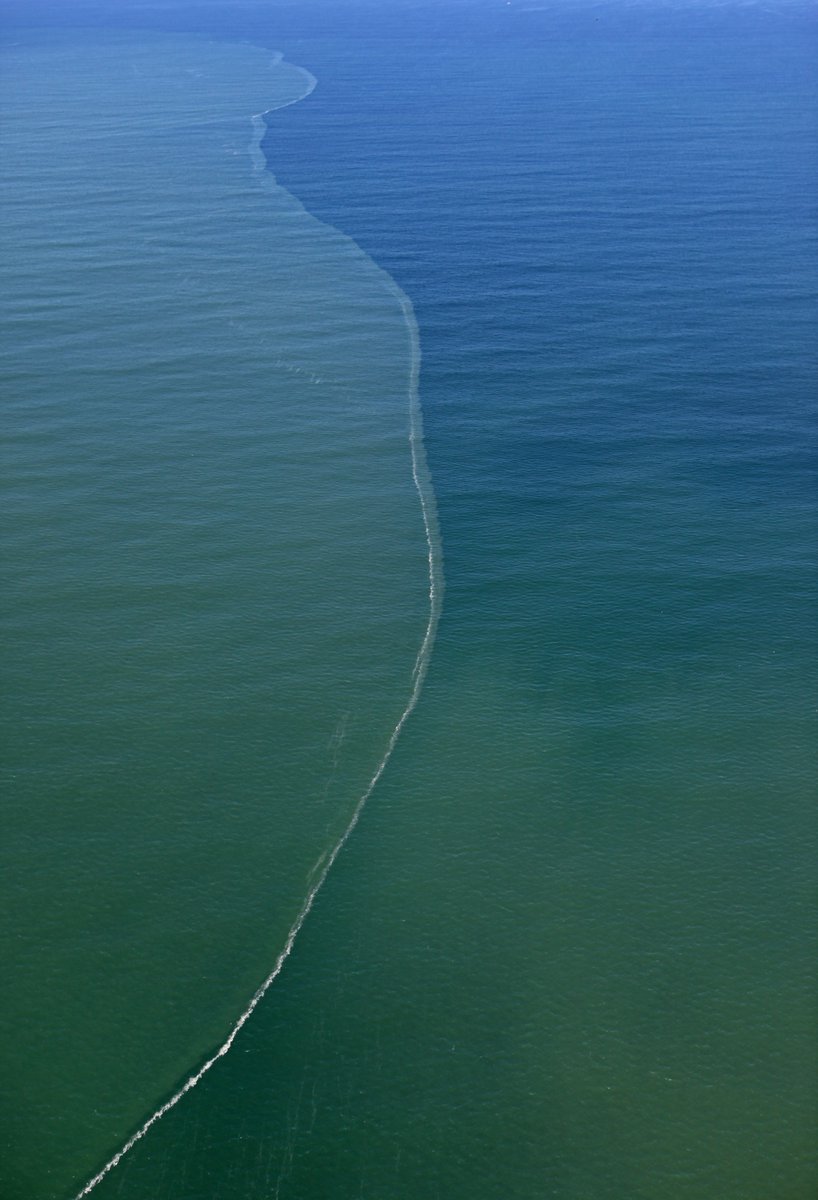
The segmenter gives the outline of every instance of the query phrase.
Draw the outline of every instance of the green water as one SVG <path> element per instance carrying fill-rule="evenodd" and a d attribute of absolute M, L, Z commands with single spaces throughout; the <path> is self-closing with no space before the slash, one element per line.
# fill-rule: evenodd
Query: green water
<path fill-rule="evenodd" d="M 629 27 L 589 37 L 590 21 L 561 37 L 462 37 L 464 7 L 438 5 L 439 36 L 329 37 L 285 47 L 320 78 L 309 98 L 270 116 L 264 150 L 289 195 L 261 176 L 259 112 L 306 94 L 310 78 L 253 47 L 162 36 L 23 40 L 7 52 L 7 388 L 12 452 L 5 472 L 11 572 L 5 592 L 9 769 L 2 850 L 3 1060 L 0 1191 L 12 1199 L 219 1200 L 808 1200 L 815 1192 L 815 490 L 807 451 L 815 365 L 806 342 L 815 290 L 809 144 L 817 93 L 807 45 L 799 36 L 713 38 L 680 12 L 668 38 Z M 446 603 L 435 642 L 442 566 L 419 434 L 417 329 L 403 293 L 333 225 L 343 228 L 400 282 L 417 310 L 423 354 L 420 393 L 446 551 Z M 235 38 L 239 9 L 194 5 Z"/>
<path fill-rule="evenodd" d="M 149 36 L 28 42 L 8 49 L 5 69 L 7 210 L 5 375 L 11 380 L 3 509 L 10 518 L 11 577 L 3 601 L 6 642 L 7 800 L 2 879 L 4 1078 L 25 1081 L 24 1093 L 3 1099 L 5 1196 L 56 1196 L 91 1172 L 225 1036 L 267 974 L 385 754 L 429 652 L 429 548 L 418 486 L 426 488 L 415 394 L 418 349 L 410 310 L 388 278 L 348 240 L 312 218 L 259 170 L 260 112 L 299 99 L 312 85 L 306 73 L 257 48 Z"/>

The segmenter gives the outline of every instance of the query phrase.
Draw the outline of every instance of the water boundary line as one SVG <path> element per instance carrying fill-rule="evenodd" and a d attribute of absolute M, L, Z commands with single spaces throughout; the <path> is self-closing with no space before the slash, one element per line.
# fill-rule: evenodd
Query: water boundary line
<path fill-rule="evenodd" d="M 406 706 L 391 734 L 385 752 L 367 786 L 357 802 L 345 829 L 330 853 L 316 881 L 310 888 L 271 971 L 261 983 L 219 1047 L 160 1107 L 156 1109 L 76 1195 L 75 1200 L 88 1196 L 146 1134 L 194 1088 L 218 1061 L 228 1053 L 240 1032 L 280 973 L 324 883 L 338 857 L 357 825 L 366 804 L 382 776 L 405 724 L 417 704 L 427 672 L 441 611 L 444 584 L 441 547 L 435 498 L 425 454 L 419 387 L 421 351 L 418 325 L 411 301 L 390 275 L 371 260 L 381 274 L 386 288 L 398 301 L 409 334 L 411 357 L 408 390 L 409 416 L 409 439 L 413 480 L 420 501 L 427 547 L 429 579 L 429 618 L 412 672 L 413 686 Z M 266 159 L 260 146 L 266 129 L 265 114 L 301 101 L 315 89 L 317 79 L 300 67 L 308 81 L 308 89 L 297 98 L 252 117 L 253 137 L 248 151 L 256 172 L 266 170 Z M 275 55 L 272 66 L 282 61 L 282 55 Z"/>

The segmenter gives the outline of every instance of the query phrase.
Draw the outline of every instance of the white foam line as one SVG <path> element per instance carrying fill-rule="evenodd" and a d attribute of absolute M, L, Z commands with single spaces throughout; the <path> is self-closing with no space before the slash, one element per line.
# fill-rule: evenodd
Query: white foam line
<path fill-rule="evenodd" d="M 413 480 L 420 500 L 428 554 L 429 588 L 429 618 L 412 673 L 413 687 L 407 704 L 391 735 L 384 754 L 366 789 L 359 799 L 344 832 L 332 850 L 317 880 L 309 890 L 274 965 L 234 1024 L 224 1042 L 178 1090 L 148 1118 L 76 1196 L 75 1200 L 88 1196 L 146 1134 L 195 1087 L 217 1062 L 229 1052 L 239 1033 L 282 970 L 316 898 L 341 851 L 357 825 L 364 807 L 382 776 L 405 724 L 417 704 L 427 671 L 441 609 L 443 586 L 442 561 L 434 495 L 428 473 L 423 440 L 422 416 L 419 398 L 420 343 L 418 326 L 411 302 L 387 272 L 382 272 L 386 285 L 398 301 L 409 332 L 411 348 L 411 360 L 408 390 L 409 412 L 409 436 Z M 260 146 L 265 127 L 262 113 L 253 117 L 254 138 L 249 151 L 256 170 L 264 169 L 266 163 Z M 299 100 L 310 94 L 318 82 L 305 70 L 310 86 Z M 294 100 L 278 107 L 298 102 Z"/>

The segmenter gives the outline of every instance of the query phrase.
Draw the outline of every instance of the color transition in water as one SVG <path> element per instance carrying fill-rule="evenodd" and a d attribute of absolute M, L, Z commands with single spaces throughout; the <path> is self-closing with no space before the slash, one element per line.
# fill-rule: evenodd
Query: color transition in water
<path fill-rule="evenodd" d="M 83 596 L 46 622 L 21 597 L 16 620 L 27 656 L 19 694 L 42 697 L 39 741 L 64 765 L 69 738 L 50 738 L 55 715 L 96 702 L 56 804 L 30 801 L 10 863 L 42 862 L 42 911 L 16 924 L 61 946 L 71 906 L 53 900 L 72 848 L 99 844 L 96 905 L 75 915 L 121 966 L 114 978 L 123 1026 L 165 963 L 183 1000 L 167 1030 L 165 1089 L 114 1089 L 98 1125 L 54 1103 L 51 1160 L 40 1161 L 37 1112 L 10 1163 L 17 1195 L 72 1195 L 216 1046 L 272 961 L 337 829 L 370 779 L 413 690 L 412 670 L 429 621 L 428 547 L 408 454 L 413 340 L 398 293 L 333 225 L 350 235 L 411 297 L 420 325 L 424 417 L 446 551 L 447 603 L 423 696 L 280 976 L 224 1057 L 94 1190 L 100 1199 L 220 1197 L 586 1200 L 806 1200 L 814 1194 L 814 872 L 815 494 L 808 444 L 813 393 L 815 82 L 808 36 L 779 13 L 606 8 L 523 13 L 487 2 L 362 17 L 363 6 L 328 10 L 331 37 L 282 41 L 283 16 L 245 5 L 246 30 L 319 78 L 309 98 L 271 115 L 264 149 L 277 178 L 324 226 L 284 193 L 258 193 L 248 178 L 247 118 L 276 97 L 245 103 L 255 50 L 211 46 L 206 93 L 232 96 L 204 127 L 192 103 L 159 158 L 136 116 L 133 147 L 110 133 L 77 154 L 87 93 L 54 139 L 54 163 L 76 178 L 83 241 L 115 228 L 107 271 L 67 277 L 143 346 L 142 357 L 92 343 L 100 373 L 92 408 L 66 387 L 69 422 L 49 370 L 39 393 L 74 440 L 39 427 L 37 493 L 84 517 L 94 546 L 116 546 L 123 514 L 143 528 L 115 557 L 82 549 L 82 580 L 120 573 L 108 608 L 131 618 L 131 655 L 157 649 L 139 675 L 113 644 L 123 627 Z M 126 221 L 84 214 L 89 194 L 103 196 L 104 146 L 145 204 L 134 302 L 118 310 L 135 270 Z M 165 43 L 174 113 L 201 70 L 202 43 Z M 148 258 L 159 189 L 147 168 L 180 182 L 177 214 Z M 166 18 L 238 34 L 239 11 L 176 5 Z M 119 828 L 99 838 L 106 768 L 119 783 Z M 163 903 L 130 917 L 146 845 L 155 858 L 142 877 Z M 126 388 L 125 360 L 160 371 L 160 389 Z M 40 295 L 51 295 L 51 231 L 40 233 Z M 301 92 L 305 76 L 279 63 L 280 101 Z M 73 648 L 108 687 L 87 688 L 68 654 Z M 71 379 L 68 341 L 40 357 Z M 27 549 L 20 561 L 57 571 L 61 558 Z M 192 283 L 162 307 L 156 279 Z M 81 1081 L 88 1097 L 106 1076 L 101 1057 Z M 145 971 L 123 967 L 138 933 Z M 122 42 L 141 70 L 144 34 Z M 127 473 L 131 455 L 158 487 Z M 45 576 L 37 595 L 66 601 Z M 142 506 L 117 499 L 123 478 Z M 54 795 L 31 775 L 30 797 Z M 111 408 L 113 380 L 128 404 Z"/>

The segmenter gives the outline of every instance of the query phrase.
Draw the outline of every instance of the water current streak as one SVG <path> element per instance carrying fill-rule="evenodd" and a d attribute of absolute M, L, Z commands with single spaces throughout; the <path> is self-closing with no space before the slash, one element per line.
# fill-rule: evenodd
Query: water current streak
<path fill-rule="evenodd" d="M 442 556 L 435 501 L 424 450 L 422 415 L 419 397 L 420 346 L 418 326 L 411 301 L 387 273 L 378 268 L 387 289 L 398 302 L 409 333 L 411 356 L 408 390 L 409 436 L 412 476 L 420 501 L 428 554 L 429 590 L 429 617 L 412 673 L 413 686 L 406 706 L 391 734 L 385 752 L 367 786 L 357 802 L 347 826 L 329 855 L 316 881 L 309 890 L 271 971 L 260 985 L 220 1046 L 184 1083 L 168 1100 L 155 1110 L 103 1167 L 77 1194 L 75 1200 L 88 1196 L 160 1119 L 176 1106 L 183 1097 L 195 1087 L 215 1064 L 229 1052 L 237 1036 L 280 973 L 321 888 L 341 851 L 357 825 L 364 807 L 381 778 L 404 726 L 418 701 L 428 667 L 441 609 L 443 588 Z M 253 117 L 253 138 L 249 150 L 254 169 L 260 173 L 267 167 L 261 144 L 266 128 L 263 113 Z M 316 79 L 304 70 L 309 85 L 301 96 L 278 107 L 285 107 L 310 95 L 316 84 Z M 272 66 L 281 61 L 281 55 L 276 55 Z"/>

